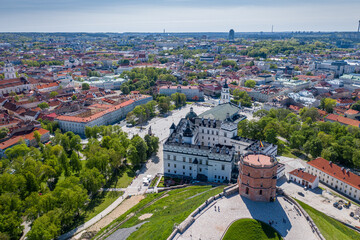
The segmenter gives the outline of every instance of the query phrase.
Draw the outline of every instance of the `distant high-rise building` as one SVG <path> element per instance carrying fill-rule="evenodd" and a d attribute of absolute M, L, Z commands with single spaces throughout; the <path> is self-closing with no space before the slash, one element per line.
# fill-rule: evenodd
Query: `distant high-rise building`
<path fill-rule="evenodd" d="M 229 32 L 229 41 L 234 41 L 235 37 L 235 33 L 233 29 L 232 28 Z"/>

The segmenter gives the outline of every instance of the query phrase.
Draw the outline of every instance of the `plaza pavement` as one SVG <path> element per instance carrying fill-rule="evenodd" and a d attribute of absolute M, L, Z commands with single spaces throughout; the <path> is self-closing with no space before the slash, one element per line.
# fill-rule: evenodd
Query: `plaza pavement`
<path fill-rule="evenodd" d="M 196 217 L 194 223 L 182 234 L 177 234 L 174 239 L 183 240 L 220 240 L 229 225 L 234 221 L 243 218 L 251 218 L 260 220 L 266 223 L 270 221 L 274 221 L 273 227 L 287 240 L 314 240 L 318 239 L 312 230 L 306 219 L 302 214 L 300 215 L 293 205 L 286 201 L 285 201 L 283 197 L 278 197 L 275 202 L 254 202 L 237 194 L 227 198 L 223 197 L 216 201 Z M 214 210 L 214 206 L 219 207 L 220 211 Z"/>

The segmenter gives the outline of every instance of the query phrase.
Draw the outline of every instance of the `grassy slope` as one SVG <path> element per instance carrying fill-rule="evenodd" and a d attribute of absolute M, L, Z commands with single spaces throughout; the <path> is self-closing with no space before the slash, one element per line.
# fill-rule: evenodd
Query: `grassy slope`
<path fill-rule="evenodd" d="M 189 216 L 189 214 L 202 204 L 207 199 L 212 196 L 222 192 L 223 187 L 212 188 L 209 186 L 194 186 L 186 188 L 170 191 L 167 196 L 157 201 L 152 205 L 146 208 L 139 213 L 124 224 L 122 228 L 130 227 L 142 222 L 138 217 L 146 213 L 152 213 L 153 216 L 143 221 L 150 221 L 143 225 L 127 239 L 165 239 L 172 233 L 174 224 L 179 224 Z M 199 193 L 204 193 L 198 195 L 190 199 L 186 199 Z"/>
<path fill-rule="evenodd" d="M 347 227 L 338 221 L 330 217 L 323 213 L 318 211 L 306 204 L 298 200 L 296 200 L 304 209 L 310 216 L 313 220 L 317 226 L 324 237 L 328 240 L 339 240 L 337 239 L 346 240 L 351 240 L 360 239 L 360 234 L 353 230 Z"/>
<path fill-rule="evenodd" d="M 99 196 L 99 198 L 93 199 L 93 201 L 88 207 L 85 212 L 86 215 L 84 220 L 85 222 L 89 220 L 94 217 L 102 211 L 104 210 L 110 205 L 118 198 L 124 193 L 122 192 L 104 192 L 102 196 Z"/>
<path fill-rule="evenodd" d="M 257 220 L 253 219 L 241 219 L 236 221 L 230 226 L 223 239 L 226 240 L 249 240 L 253 239 L 260 240 L 277 240 L 282 239 L 281 235 L 274 229 L 270 226 L 269 225 Z"/>

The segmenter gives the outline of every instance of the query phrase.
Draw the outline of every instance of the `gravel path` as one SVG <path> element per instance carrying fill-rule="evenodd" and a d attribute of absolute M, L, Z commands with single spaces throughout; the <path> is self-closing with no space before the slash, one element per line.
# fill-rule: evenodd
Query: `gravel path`
<path fill-rule="evenodd" d="M 98 231 L 102 228 L 108 225 L 114 220 L 116 219 L 127 211 L 134 206 L 140 202 L 144 197 L 143 195 L 137 195 L 125 200 L 117 207 L 110 213 L 94 224 L 85 231 L 87 232 Z M 72 239 L 81 239 L 81 235 L 85 232 L 81 232 Z"/>

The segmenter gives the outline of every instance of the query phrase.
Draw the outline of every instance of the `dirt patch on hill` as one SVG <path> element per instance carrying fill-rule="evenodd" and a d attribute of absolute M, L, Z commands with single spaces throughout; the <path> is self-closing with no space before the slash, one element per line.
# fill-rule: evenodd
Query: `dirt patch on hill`
<path fill-rule="evenodd" d="M 139 220 L 144 220 L 149 218 L 154 214 L 150 213 L 145 213 L 147 214 L 144 214 L 138 217 Z"/>

